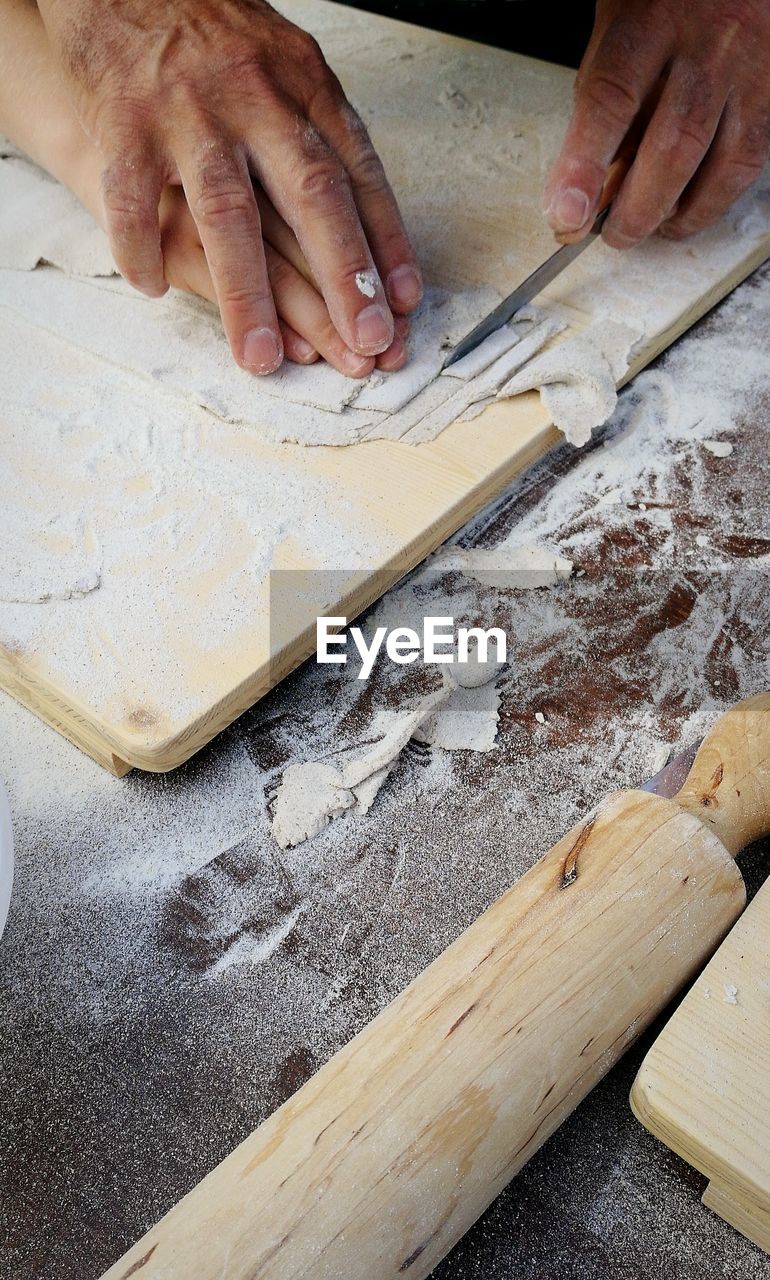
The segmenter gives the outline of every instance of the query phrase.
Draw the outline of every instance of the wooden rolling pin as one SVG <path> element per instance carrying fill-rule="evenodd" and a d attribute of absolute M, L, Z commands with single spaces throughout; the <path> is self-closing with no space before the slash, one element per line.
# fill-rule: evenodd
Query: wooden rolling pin
<path fill-rule="evenodd" d="M 744 885 L 732 857 L 770 827 L 770 693 L 743 702 L 720 719 L 699 750 L 685 785 L 673 799 L 638 790 L 609 796 L 406 988 L 404 992 L 214 1170 L 105 1274 L 109 1280 L 422 1280 L 663 1007 L 713 952 L 746 903 Z"/>

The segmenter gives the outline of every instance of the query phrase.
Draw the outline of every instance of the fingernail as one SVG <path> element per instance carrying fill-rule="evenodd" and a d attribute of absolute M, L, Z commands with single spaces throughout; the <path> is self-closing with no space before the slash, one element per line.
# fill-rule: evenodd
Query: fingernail
<path fill-rule="evenodd" d="M 264 374 L 274 371 L 280 363 L 282 353 L 274 332 L 266 327 L 249 330 L 244 338 L 243 357 L 244 366 L 253 373 Z"/>
<path fill-rule="evenodd" d="M 348 349 L 344 353 L 341 357 L 341 361 L 345 373 L 353 377 L 361 377 L 372 371 L 373 365 L 372 357 L 363 357 L 359 354 Z"/>
<path fill-rule="evenodd" d="M 292 350 L 297 360 L 309 362 L 315 358 L 318 353 L 315 347 L 300 336 L 295 336 L 292 341 Z"/>
<path fill-rule="evenodd" d="M 357 344 L 372 354 L 379 353 L 387 349 L 393 339 L 393 326 L 392 319 L 381 306 L 375 304 L 366 308 L 359 313 L 356 324 L 356 334 Z"/>
<path fill-rule="evenodd" d="M 387 360 L 383 355 L 382 359 L 384 363 L 380 366 L 386 371 L 395 372 L 404 364 L 407 354 L 407 349 L 405 344 L 396 338 L 387 353 Z"/>
<path fill-rule="evenodd" d="M 388 297 L 391 302 L 405 308 L 410 308 L 416 306 L 422 297 L 422 282 L 418 273 L 414 268 L 408 265 L 402 265 L 391 271 L 387 278 L 386 287 Z"/>
<path fill-rule="evenodd" d="M 608 225 L 605 231 L 604 240 L 613 248 L 620 250 L 627 250 L 635 247 L 641 242 L 639 237 L 630 236 Z"/>
<path fill-rule="evenodd" d="M 590 202 L 585 192 L 575 187 L 567 187 L 559 190 L 552 199 L 546 211 L 548 218 L 553 229 L 558 232 L 571 232 L 579 230 L 584 224 L 588 217 Z"/>
<path fill-rule="evenodd" d="M 660 236 L 674 240 L 683 239 L 686 235 L 686 231 L 682 228 L 681 224 L 677 224 L 672 222 L 664 222 L 659 229 Z"/>

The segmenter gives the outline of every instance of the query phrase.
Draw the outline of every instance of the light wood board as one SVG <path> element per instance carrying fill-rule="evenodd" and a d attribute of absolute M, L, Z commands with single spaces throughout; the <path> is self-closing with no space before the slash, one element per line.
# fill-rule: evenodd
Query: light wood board
<path fill-rule="evenodd" d="M 770 881 L 764 885 L 694 985 L 643 1062 L 631 1094 L 632 1107 L 640 1122 L 710 1180 L 702 1201 L 760 1247 L 770 1253 Z"/>
<path fill-rule="evenodd" d="M 554 248 L 541 213 L 542 183 L 570 110 L 571 71 L 316 0 L 283 0 L 282 10 L 315 33 L 369 126 L 396 189 L 428 278 L 441 286 L 492 284 L 507 293 Z M 345 448 L 306 449 L 265 444 L 253 433 L 239 445 L 255 460 L 278 461 L 335 490 L 349 513 L 351 541 L 362 521 L 375 532 L 382 551 L 376 563 L 343 581 L 326 611 L 354 617 L 479 510 L 495 494 L 561 440 L 534 393 L 489 408 L 474 422 L 453 425 L 434 441 L 417 447 L 382 440 Z M 143 650 L 141 628 L 126 636 L 121 660 L 134 665 L 121 696 L 102 699 L 63 677 L 55 662 L 54 648 L 0 645 L 0 685 L 118 776 L 133 767 L 165 772 L 186 760 L 314 651 L 314 614 L 306 611 L 275 653 L 264 620 L 265 596 L 254 602 L 254 618 L 227 652 L 206 652 L 181 643 L 192 608 L 206 611 L 205 595 L 191 600 L 181 567 L 178 582 L 162 595 L 168 635 L 186 697 L 150 706 L 135 692 L 149 653 Z M 694 278 L 686 301 L 638 349 L 626 378 L 638 372 L 770 254 L 770 233 L 716 278 Z M 292 553 L 290 536 L 274 563 L 276 568 L 313 569 Z M 569 281 L 563 277 L 546 295 L 570 307 Z M 592 317 L 572 308 L 578 329 Z M 292 517 L 301 529 L 302 511 Z"/>

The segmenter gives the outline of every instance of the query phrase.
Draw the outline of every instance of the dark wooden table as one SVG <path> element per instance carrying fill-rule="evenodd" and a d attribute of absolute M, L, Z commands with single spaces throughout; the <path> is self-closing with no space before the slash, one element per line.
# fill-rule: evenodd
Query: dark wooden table
<path fill-rule="evenodd" d="M 410 745 L 367 817 L 340 820 L 314 841 L 282 853 L 269 835 L 269 800 L 286 762 L 311 750 L 320 725 L 335 724 L 332 688 L 310 663 L 176 774 L 112 779 L 4 696 L 0 701 L 0 767 L 12 795 L 19 870 L 8 928 L 0 949 L 0 1187 L 2 1280 L 92 1280 L 303 1081 L 607 791 L 644 780 L 662 743 L 683 748 L 734 700 L 770 685 L 769 458 L 770 386 L 770 270 L 766 267 L 626 391 L 614 419 L 582 453 L 563 447 L 515 485 L 462 534 L 465 544 L 492 546 L 510 536 L 549 539 L 576 562 L 572 582 L 512 597 L 506 606 L 514 640 L 496 751 L 452 753 Z M 770 1277 L 770 1260 L 699 1204 L 703 1180 L 642 1130 L 629 1112 L 627 1093 L 651 1035 L 650 1031 L 538 1155 L 436 1272 L 444 1280 L 631 1280 Z M 742 860 L 751 887 L 767 875 L 767 844 Z M 716 458 L 700 442 L 705 431 L 735 444 L 731 457 Z M 357 701 L 359 727 L 372 712 L 370 692 Z M 484 614 L 483 588 L 472 607 Z"/>

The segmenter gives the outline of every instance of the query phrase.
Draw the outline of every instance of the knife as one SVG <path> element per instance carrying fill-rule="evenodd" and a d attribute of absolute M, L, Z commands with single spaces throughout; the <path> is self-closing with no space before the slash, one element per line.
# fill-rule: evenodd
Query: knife
<path fill-rule="evenodd" d="M 609 211 L 608 205 L 597 217 L 587 235 L 580 241 L 562 246 L 521 283 L 518 287 L 448 353 L 441 369 L 447 368 L 468 354 L 493 333 L 510 321 L 517 312 L 534 298 L 580 255 L 600 232 Z"/>

